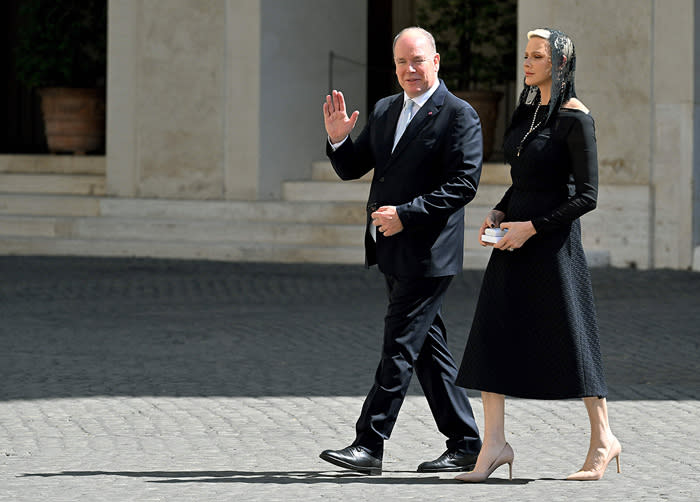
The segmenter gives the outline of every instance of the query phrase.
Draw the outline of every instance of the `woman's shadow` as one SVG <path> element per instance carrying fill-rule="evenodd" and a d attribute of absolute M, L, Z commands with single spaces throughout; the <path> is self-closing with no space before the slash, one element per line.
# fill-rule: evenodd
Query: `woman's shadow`
<path fill-rule="evenodd" d="M 434 476 L 417 475 L 414 471 L 389 471 L 385 469 L 382 476 L 369 476 L 352 472 L 312 471 L 239 471 L 233 470 L 217 471 L 64 471 L 53 473 L 25 473 L 21 477 L 79 477 L 102 476 L 144 478 L 151 483 L 175 484 L 182 483 L 213 483 L 290 484 L 352 484 L 356 483 L 384 485 L 429 485 L 464 484 L 453 479 Z M 500 485 L 525 485 L 535 480 L 522 478 L 510 480 L 498 478 L 490 478 L 483 484 Z"/>

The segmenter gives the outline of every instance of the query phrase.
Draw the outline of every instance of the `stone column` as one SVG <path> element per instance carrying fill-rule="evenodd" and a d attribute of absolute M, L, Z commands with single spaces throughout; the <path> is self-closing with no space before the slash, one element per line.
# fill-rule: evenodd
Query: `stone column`
<path fill-rule="evenodd" d="M 693 244 L 694 248 L 693 265 L 693 270 L 700 271 L 700 30 L 695 29 L 694 32 L 694 100 L 694 113 L 693 120 L 694 138 L 693 143 L 694 147 L 693 154 L 693 185 L 694 189 L 693 218 Z M 700 0 L 695 0 L 694 5 L 694 22 L 696 27 L 700 27 Z"/>
<path fill-rule="evenodd" d="M 203 2 L 195 0 L 109 0 L 107 170 L 108 193 L 115 196 L 184 199 L 220 199 L 225 198 L 256 199 L 258 190 L 259 153 L 260 39 L 260 0 L 220 0 Z"/>
<path fill-rule="evenodd" d="M 111 195 L 125 197 L 134 197 L 137 191 L 136 153 L 135 104 L 135 60 L 137 51 L 136 30 L 138 15 L 138 2 L 129 0 L 108 0 L 108 45 L 106 141 L 106 190 Z"/>
<path fill-rule="evenodd" d="M 653 1 L 652 38 L 653 42 L 652 65 L 654 132 L 654 146 L 651 162 L 654 214 L 653 267 L 686 268 L 692 266 L 693 234 L 693 162 L 694 62 L 694 0 L 675 0 L 672 8 L 667 8 L 664 2 Z"/>
<path fill-rule="evenodd" d="M 223 118 L 225 125 L 225 158 L 224 162 L 225 176 L 225 197 L 229 199 L 256 200 L 259 196 L 260 158 L 261 140 L 261 35 L 261 0 L 226 0 L 226 86 L 225 114 Z"/>

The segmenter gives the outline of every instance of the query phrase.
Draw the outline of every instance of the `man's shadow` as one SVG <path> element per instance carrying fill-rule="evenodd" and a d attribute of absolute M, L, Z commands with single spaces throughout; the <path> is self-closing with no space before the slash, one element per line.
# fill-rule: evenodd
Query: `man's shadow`
<path fill-rule="evenodd" d="M 382 476 L 369 476 L 348 471 L 341 472 L 325 471 L 239 471 L 233 470 L 217 471 L 65 471 L 50 473 L 25 473 L 21 477 L 76 477 L 111 476 L 137 478 L 146 478 L 147 482 L 167 484 L 190 483 L 212 483 L 289 484 L 353 484 L 357 483 L 383 485 L 431 485 L 464 484 L 453 479 L 430 475 L 418 475 L 413 471 L 385 470 Z M 489 478 L 484 484 L 507 484 L 524 485 L 535 480 L 523 478 L 510 480 L 499 478 Z"/>

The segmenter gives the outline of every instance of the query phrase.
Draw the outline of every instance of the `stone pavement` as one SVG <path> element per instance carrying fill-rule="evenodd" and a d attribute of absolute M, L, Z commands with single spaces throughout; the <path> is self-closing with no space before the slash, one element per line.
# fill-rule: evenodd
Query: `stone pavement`
<path fill-rule="evenodd" d="M 352 440 L 354 423 L 377 364 L 384 304 L 383 282 L 378 272 L 355 266 L 280 265 L 158 260 L 0 257 L 0 501 L 126 501 L 487 500 L 700 500 L 700 273 L 678 271 L 642 271 L 602 268 L 592 270 L 610 390 L 609 403 L 612 425 L 623 446 L 621 475 L 611 468 L 598 483 L 570 483 L 561 479 L 581 465 L 587 448 L 587 421 L 581 401 L 507 400 L 507 436 L 515 451 L 514 481 L 507 481 L 507 467 L 500 468 L 486 485 L 465 485 L 452 480 L 452 474 L 415 474 L 417 463 L 438 456 L 445 447 L 418 386 L 413 385 L 386 450 L 383 476 L 369 477 L 340 470 L 317 458 L 322 449 L 343 447 Z M 460 361 L 482 273 L 466 270 L 452 285 L 444 308 L 454 356 Z M 482 421 L 481 402 L 474 393 L 473 404 L 479 425 Z"/>

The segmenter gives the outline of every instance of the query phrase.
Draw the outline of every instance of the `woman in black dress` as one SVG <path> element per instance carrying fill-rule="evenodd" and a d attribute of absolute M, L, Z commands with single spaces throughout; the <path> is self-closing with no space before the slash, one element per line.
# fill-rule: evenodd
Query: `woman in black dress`
<path fill-rule="evenodd" d="M 512 480 L 513 450 L 505 440 L 504 425 L 505 395 L 536 399 L 583 398 L 591 424 L 591 435 L 588 453 L 582 469 L 566 478 L 572 480 L 595 480 L 601 478 L 609 462 L 615 457 L 619 469 L 620 444 L 610 430 L 606 402 L 607 388 L 601 362 L 596 316 L 589 271 L 581 243 L 580 216 L 595 208 L 597 196 L 597 155 L 594 122 L 587 109 L 576 97 L 574 86 L 575 52 L 571 40 L 558 30 L 538 29 L 529 33 L 524 62 L 525 86 L 504 139 L 504 151 L 511 168 L 512 185 L 480 226 L 480 244 L 489 245 L 482 238 L 486 228 L 508 229 L 503 238 L 495 244 L 486 271 L 457 382 L 461 386 L 482 391 L 485 424 L 483 446 L 473 471 L 459 475 L 456 479 L 469 482 L 484 481 L 499 466 L 508 464 Z"/>

